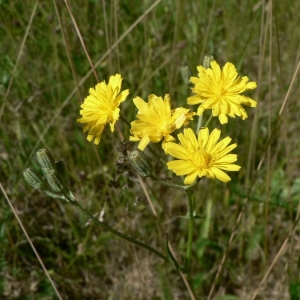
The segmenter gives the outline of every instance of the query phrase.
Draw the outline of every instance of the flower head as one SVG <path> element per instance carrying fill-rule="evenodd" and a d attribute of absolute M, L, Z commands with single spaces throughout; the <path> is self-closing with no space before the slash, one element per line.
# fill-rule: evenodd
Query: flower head
<path fill-rule="evenodd" d="M 256 82 L 248 82 L 249 80 L 247 76 L 239 77 L 237 72 L 233 64 L 228 62 L 225 65 L 221 71 L 220 67 L 215 60 L 210 63 L 211 67 L 206 69 L 202 66 L 198 66 L 197 68 L 199 72 L 198 74 L 199 78 L 195 77 L 191 77 L 190 81 L 195 84 L 195 87 L 191 90 L 196 94 L 188 98 L 188 104 L 193 105 L 201 103 L 197 111 L 197 115 L 202 115 L 205 109 L 212 109 L 212 116 L 218 116 L 221 124 L 228 123 L 228 116 L 235 118 L 235 114 L 243 119 L 243 120 L 247 118 L 247 114 L 242 105 L 246 105 L 252 107 L 256 107 L 256 101 L 240 94 L 247 90 L 251 90 L 257 87 Z"/>
<path fill-rule="evenodd" d="M 187 124 L 192 118 L 195 113 L 189 113 L 189 110 L 181 107 L 173 110 L 171 110 L 170 97 L 167 93 L 164 98 L 152 94 L 148 96 L 149 101 L 147 103 L 139 97 L 134 98 L 134 103 L 139 110 L 137 116 L 138 120 L 131 122 L 131 132 L 130 141 L 140 141 L 138 148 L 143 151 L 149 143 L 149 142 L 156 143 L 163 139 L 163 149 L 167 142 L 174 141 L 174 139 L 171 135 L 172 132 Z"/>
<path fill-rule="evenodd" d="M 238 145 L 235 144 L 229 145 L 231 138 L 227 137 L 218 142 L 221 131 L 215 128 L 210 135 L 207 127 L 206 127 L 200 129 L 197 138 L 191 128 L 184 129 L 184 133 L 177 134 L 180 144 L 172 143 L 174 142 L 168 143 L 166 151 L 169 154 L 178 159 L 179 160 L 174 160 L 167 163 L 168 169 L 172 170 L 176 175 L 181 176 L 186 175 L 184 182 L 184 184 L 192 184 L 196 178 L 205 176 L 212 179 L 218 178 L 221 181 L 226 182 L 230 180 L 230 177 L 224 172 L 221 170 L 230 171 L 238 171 L 241 167 L 232 163 L 237 160 L 237 154 L 230 154 L 228 153 Z"/>
<path fill-rule="evenodd" d="M 108 84 L 104 81 L 96 85 L 95 88 L 89 88 L 89 94 L 81 105 L 80 113 L 83 118 L 77 119 L 77 122 L 82 123 L 86 123 L 83 132 L 89 130 L 87 138 L 88 142 L 94 140 L 94 144 L 98 145 L 100 141 L 102 132 L 106 124 L 110 122 L 110 128 L 113 133 L 115 123 L 119 118 L 119 113 L 120 111 L 119 106 L 126 98 L 129 93 L 129 89 L 120 92 L 121 88 L 122 78 L 120 74 L 115 75 L 110 77 Z"/>

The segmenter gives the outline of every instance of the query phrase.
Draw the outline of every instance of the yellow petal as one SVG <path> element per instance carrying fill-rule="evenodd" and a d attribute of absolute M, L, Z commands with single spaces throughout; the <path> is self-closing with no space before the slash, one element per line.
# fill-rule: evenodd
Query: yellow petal
<path fill-rule="evenodd" d="M 197 175 L 197 172 L 195 171 L 191 173 L 186 176 L 184 182 L 185 185 L 189 185 L 193 183 L 196 179 Z"/>
<path fill-rule="evenodd" d="M 170 142 L 167 146 L 167 150 L 168 154 L 169 154 L 176 158 L 180 159 L 187 160 L 188 158 L 185 148 L 180 145 L 179 145 L 175 143 Z"/>
<path fill-rule="evenodd" d="M 167 163 L 168 169 L 169 169 L 176 173 L 176 175 L 180 176 L 185 175 L 197 170 L 193 164 L 191 162 L 183 160 L 174 160 L 176 161 L 171 161 Z"/>
<path fill-rule="evenodd" d="M 140 142 L 138 146 L 138 150 L 139 149 L 142 151 L 146 148 L 150 141 L 150 138 L 148 136 L 144 136 L 140 141 Z"/>
<path fill-rule="evenodd" d="M 223 182 L 227 182 L 231 180 L 231 178 L 224 172 L 218 168 L 214 167 L 212 167 L 211 170 L 213 172 L 217 179 Z"/>
<path fill-rule="evenodd" d="M 201 128 L 198 133 L 198 146 L 202 148 L 204 148 L 206 146 L 209 136 L 209 131 L 207 127 L 203 128 Z"/>

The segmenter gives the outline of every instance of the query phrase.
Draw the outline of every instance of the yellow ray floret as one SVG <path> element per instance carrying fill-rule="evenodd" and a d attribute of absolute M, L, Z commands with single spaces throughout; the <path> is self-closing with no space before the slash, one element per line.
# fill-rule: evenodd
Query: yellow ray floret
<path fill-rule="evenodd" d="M 197 114 L 202 115 L 205 109 L 212 109 L 212 116 L 218 116 L 221 124 L 227 123 L 228 119 L 227 115 L 231 117 L 240 116 L 243 120 L 248 117 L 246 112 L 242 105 L 253 107 L 256 107 L 257 103 L 256 101 L 241 94 L 245 91 L 255 89 L 257 86 L 255 82 L 248 82 L 249 80 L 247 76 L 239 77 L 234 65 L 228 62 L 225 65 L 222 70 L 216 61 L 212 61 L 210 65 L 211 67 L 206 69 L 202 66 L 198 66 L 198 77 L 191 77 L 190 81 L 195 85 L 192 89 L 195 95 L 189 97 L 187 103 L 191 105 L 202 104 L 198 107 Z"/>
<path fill-rule="evenodd" d="M 126 98 L 129 93 L 128 89 L 121 92 L 122 77 L 119 73 L 115 75 L 110 77 L 108 84 L 104 81 L 96 85 L 95 88 L 90 88 L 89 93 L 90 95 L 86 97 L 84 101 L 81 105 L 80 113 L 83 118 L 77 119 L 77 122 L 86 124 L 83 130 L 84 132 L 88 131 L 87 141 L 94 141 L 95 144 L 98 145 L 100 141 L 102 132 L 106 124 L 109 123 L 111 131 L 113 132 L 115 123 L 119 118 L 119 113 L 120 111 L 119 106 Z"/>
<path fill-rule="evenodd" d="M 177 176 L 186 176 L 183 184 L 192 184 L 198 176 L 200 178 L 205 176 L 212 179 L 219 179 L 220 181 L 227 182 L 232 179 L 222 170 L 229 171 L 239 171 L 240 166 L 232 164 L 237 161 L 237 154 L 228 154 L 238 145 L 234 144 L 229 145 L 231 138 L 227 137 L 218 142 L 221 131 L 215 128 L 209 135 L 209 129 L 207 127 L 199 129 L 198 138 L 197 138 L 191 128 L 184 129 L 183 133 L 178 134 L 179 144 L 173 142 L 167 143 L 166 152 L 177 159 L 167 163 L 168 169 L 172 170 Z"/>
<path fill-rule="evenodd" d="M 164 148 L 167 142 L 174 141 L 171 133 L 183 126 L 188 124 L 189 120 L 192 120 L 192 118 L 195 113 L 190 113 L 189 110 L 182 107 L 171 110 L 170 97 L 167 93 L 164 98 L 151 94 L 148 98 L 148 103 L 139 97 L 134 98 L 134 103 L 138 109 L 137 120 L 131 122 L 131 131 L 130 141 L 139 141 L 138 148 L 143 151 L 147 146 L 149 142 L 156 143 L 163 139 L 162 147 Z"/>

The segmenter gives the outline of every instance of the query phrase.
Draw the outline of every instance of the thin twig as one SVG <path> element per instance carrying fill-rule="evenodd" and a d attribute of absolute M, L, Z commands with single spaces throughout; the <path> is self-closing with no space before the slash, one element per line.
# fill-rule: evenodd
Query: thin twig
<path fill-rule="evenodd" d="M 268 133 L 268 137 L 270 137 L 272 130 L 271 120 L 272 112 L 272 105 L 271 107 L 272 99 L 272 42 L 272 0 L 269 1 L 267 22 L 269 31 L 269 45 L 268 78 L 268 83 L 269 89 L 268 94 L 268 101 L 267 105 L 268 109 L 268 118 L 267 123 Z M 268 233 L 269 227 L 268 229 L 269 215 L 269 206 L 271 194 L 271 168 L 272 170 L 271 161 L 271 145 L 269 145 L 266 153 L 267 157 L 266 166 L 266 176 L 265 183 L 266 189 L 264 211 L 265 209 L 264 220 L 265 231 L 264 246 L 264 250 L 265 256 L 267 259 L 268 249 Z"/>
<path fill-rule="evenodd" d="M 196 298 L 192 289 L 185 275 L 185 273 L 184 275 L 181 271 L 180 274 L 187 288 L 189 293 L 192 300 L 196 300 Z"/>
<path fill-rule="evenodd" d="M 137 175 L 139 182 L 140 183 L 144 193 L 147 199 L 149 205 L 153 214 L 157 219 L 158 215 L 154 206 L 150 197 L 143 181 L 140 175 L 137 172 Z"/>
<path fill-rule="evenodd" d="M 64 0 L 70 16 L 72 20 L 74 26 L 80 41 L 86 56 L 88 60 L 93 73 L 96 79 L 98 83 L 99 82 L 99 78 L 96 72 L 95 66 L 94 65 L 92 61 L 88 52 L 85 44 L 78 26 L 71 9 L 67 0 Z"/>
<path fill-rule="evenodd" d="M 264 283 L 274 266 L 283 252 L 288 241 L 291 236 L 292 235 L 300 220 L 300 215 L 299 215 L 294 224 L 292 228 L 289 232 L 287 236 L 284 241 L 275 257 L 265 274 L 259 285 L 255 291 L 251 298 L 251 300 L 254 300 L 257 295 L 259 290 Z"/>
<path fill-rule="evenodd" d="M 2 185 L 0 181 L 0 187 L 4 196 L 6 199 L 10 208 L 14 215 L 17 221 L 27 240 L 31 247 L 41 266 L 46 275 L 56 294 L 59 299 L 62 300 L 62 298 L 55 285 L 55 284 L 50 275 L 38 253 L 29 236 L 27 232 L 15 210 L 11 202 Z"/>
<path fill-rule="evenodd" d="M 65 47 L 72 73 L 79 98 L 80 102 L 82 102 L 82 98 L 79 87 L 75 69 L 74 64 L 71 57 L 70 49 L 68 41 L 67 36 L 65 33 L 65 31 L 62 25 L 61 19 L 60 17 L 58 8 L 55 0 L 53 0 L 53 2 L 58 20 L 62 35 L 64 42 Z"/>
<path fill-rule="evenodd" d="M 105 0 L 102 0 L 102 8 L 103 12 L 104 26 L 105 34 L 106 46 L 108 50 L 110 47 L 110 43 L 108 27 L 107 15 L 106 11 L 106 7 Z M 112 61 L 111 52 L 109 55 L 109 70 L 113 69 L 112 68 Z"/>
<path fill-rule="evenodd" d="M 114 24 L 114 34 L 116 39 L 118 39 L 119 34 L 118 31 L 118 19 L 119 21 L 118 14 L 118 0 L 114 0 L 112 6 L 113 4 L 113 8 Z M 118 45 L 117 44 L 116 50 L 117 64 L 117 69 L 119 73 L 120 71 L 120 54 Z"/>
<path fill-rule="evenodd" d="M 6 92 L 4 96 L 2 105 L 0 111 L 0 122 L 2 117 L 7 100 L 9 94 L 11 89 L 12 85 L 21 56 L 22 55 L 25 44 L 32 24 L 33 19 L 35 15 L 39 0 L 37 0 L 34 6 L 25 32 L 17 57 L 13 70 L 11 74 L 8 86 Z"/>
<path fill-rule="evenodd" d="M 196 300 L 196 297 L 192 288 L 188 280 L 186 275 L 181 271 L 179 273 L 187 289 L 192 300 Z M 168 247 L 172 255 L 177 262 L 178 262 L 178 260 L 172 246 L 170 242 L 168 240 Z"/>
<path fill-rule="evenodd" d="M 200 59 L 203 59 L 205 52 L 207 48 L 207 44 L 208 38 L 209 37 L 211 33 L 210 28 L 211 30 L 211 26 L 214 20 L 214 16 L 215 10 L 216 0 L 214 0 L 211 7 L 208 19 L 208 22 L 207 22 L 205 35 L 202 44 L 202 49 L 200 57 Z"/>

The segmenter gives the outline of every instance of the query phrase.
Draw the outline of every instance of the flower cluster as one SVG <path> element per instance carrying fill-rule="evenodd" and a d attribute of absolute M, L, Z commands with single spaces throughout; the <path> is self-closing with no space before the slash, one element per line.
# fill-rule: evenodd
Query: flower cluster
<path fill-rule="evenodd" d="M 144 151 L 148 144 L 160 142 L 165 153 L 173 156 L 176 160 L 169 161 L 166 166 L 178 176 L 185 176 L 184 184 L 191 184 L 198 178 L 206 177 L 226 182 L 231 178 L 223 171 L 238 171 L 241 167 L 233 163 L 237 161 L 237 155 L 229 153 L 238 145 L 230 144 L 232 138 L 226 137 L 219 141 L 221 133 L 220 129 L 215 129 L 210 133 L 207 127 L 201 128 L 196 135 L 192 129 L 187 127 L 193 120 L 195 115 L 202 115 L 205 110 L 212 110 L 212 117 L 218 117 L 221 124 L 228 123 L 228 116 L 233 118 L 237 116 L 244 120 L 248 117 L 243 105 L 256 107 L 257 102 L 241 93 L 256 88 L 256 83 L 249 80 L 247 76 L 240 77 L 232 63 L 226 63 L 222 70 L 216 61 L 210 59 L 208 65 L 198 66 L 198 77 L 190 77 L 190 82 L 194 85 L 192 89 L 193 95 L 187 98 L 187 105 L 199 105 L 196 112 L 192 112 L 187 108 L 181 107 L 171 109 L 170 95 L 166 94 L 163 98 L 153 94 L 149 95 L 147 102 L 138 96 L 132 100 L 138 110 L 136 120 L 131 122 L 130 141 L 139 142 L 138 147 L 139 151 Z M 83 131 L 89 131 L 87 137 L 88 141 L 94 140 L 94 144 L 99 144 L 104 127 L 109 123 L 112 133 L 120 114 L 120 105 L 129 94 L 128 90 L 121 91 L 122 79 L 120 73 L 110 77 L 108 84 L 104 82 L 98 83 L 95 88 L 91 88 L 87 97 L 82 105 L 80 113 L 82 117 L 76 121 L 85 124 Z M 178 143 L 172 133 L 184 127 L 183 132 L 177 135 Z"/>

